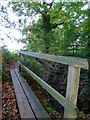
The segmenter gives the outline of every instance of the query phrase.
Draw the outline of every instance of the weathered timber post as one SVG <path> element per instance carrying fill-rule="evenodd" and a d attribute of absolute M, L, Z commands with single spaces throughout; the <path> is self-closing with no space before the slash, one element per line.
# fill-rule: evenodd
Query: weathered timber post
<path fill-rule="evenodd" d="M 77 103 L 78 90 L 79 86 L 80 69 L 79 67 L 69 66 L 68 73 L 68 78 L 67 85 L 66 96 L 67 100 L 73 104 L 75 107 Z M 65 118 L 77 118 L 75 116 L 71 116 L 71 115 L 65 108 L 64 117 Z"/>
<path fill-rule="evenodd" d="M 24 58 L 22 54 L 20 52 L 19 54 L 21 63 L 23 61 L 24 59 Z M 21 72 L 21 67 L 19 65 L 19 69 Z M 23 49 L 19 50 L 22 51 L 22 50 Z"/>

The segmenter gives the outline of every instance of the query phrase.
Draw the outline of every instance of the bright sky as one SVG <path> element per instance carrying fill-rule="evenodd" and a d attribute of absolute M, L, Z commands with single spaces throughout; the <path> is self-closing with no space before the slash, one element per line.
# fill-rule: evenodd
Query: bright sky
<path fill-rule="evenodd" d="M 14 38 L 18 39 L 22 37 L 21 36 L 19 32 L 17 30 L 13 29 L 12 30 L 8 28 L 4 28 L 4 27 L 0 25 L 0 30 L 1 28 L 0 34 L 1 38 L 0 36 L 0 46 L 7 45 L 8 49 L 12 51 L 21 49 L 24 45 L 21 43 L 17 43 L 17 42 Z M 6 34 L 10 35 L 11 38 L 12 39 L 8 38 Z M 14 36 L 14 37 L 13 38 L 13 36 Z M 3 39 L 3 40 L 2 41 L 2 39 Z"/>
<path fill-rule="evenodd" d="M 6 28 L 3 26 L 1 24 L 6 25 L 3 23 L 0 24 L 0 46 L 7 45 L 7 48 L 11 51 L 18 50 L 22 49 L 25 45 L 25 44 L 19 42 L 18 44 L 17 40 L 22 38 L 22 36 L 19 31 L 15 29 L 7 28 Z M 8 10 L 10 21 L 13 21 L 11 22 L 15 21 L 13 20 L 18 21 L 18 17 L 10 10 L 12 9 L 8 9 Z M 37 20 L 39 17 L 39 15 L 36 16 L 35 15 L 33 19 Z M 5 6 L 6 4 L 7 6 L 7 2 L 5 1 L 1 3 Z M 29 20 L 27 24 L 28 25 L 31 20 L 32 22 L 32 18 L 30 19 L 29 17 Z M 8 34 L 11 38 L 11 39 L 7 37 L 8 36 L 4 34 Z M 18 30 L 18 25 L 17 24 L 17 28 Z"/>
<path fill-rule="evenodd" d="M 0 25 L 0 46 L 7 45 L 7 48 L 11 51 L 18 50 L 22 48 L 24 46 L 20 43 L 18 43 L 14 40 L 17 39 L 18 39 L 22 37 L 20 33 L 18 33 L 20 32 L 14 29 L 8 28 L 3 27 L 5 26 L 5 24 L 3 21 L 2 23 L 0 19 L 1 24 Z M 17 18 L 13 13 L 8 10 L 9 14 L 9 17 L 11 21 L 14 21 L 16 18 L 17 20 Z M 4 6 L 7 2 L 6 1 L 1 4 L 4 4 Z M 10 36 L 10 38 L 7 37 Z M 0 18 L 1 20 L 1 16 Z M 6 26 L 8 26 L 7 24 Z"/>

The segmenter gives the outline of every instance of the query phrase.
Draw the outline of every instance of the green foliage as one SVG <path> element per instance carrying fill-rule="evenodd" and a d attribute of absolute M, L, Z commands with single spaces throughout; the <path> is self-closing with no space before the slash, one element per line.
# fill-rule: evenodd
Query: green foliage
<path fill-rule="evenodd" d="M 7 82 L 8 81 L 10 80 L 9 75 L 9 67 L 12 61 L 16 59 L 17 59 L 18 55 L 17 56 L 17 52 L 13 52 L 13 53 L 9 51 L 6 47 L 7 46 L 3 46 L 2 48 L 1 46 L 0 53 L 1 51 L 2 63 L 2 67 L 1 71 L 2 75 L 2 80 Z"/>
<path fill-rule="evenodd" d="M 43 79 L 45 75 L 45 73 L 46 73 L 44 69 L 39 62 L 32 58 L 28 57 L 27 56 L 27 61 L 25 58 L 25 61 L 21 62 L 26 66 L 33 72 L 41 78 Z"/>
<path fill-rule="evenodd" d="M 50 100 L 46 99 L 42 101 L 44 105 L 44 106 L 48 106 L 49 101 Z"/>
<path fill-rule="evenodd" d="M 88 45 L 88 41 L 87 38 L 89 31 L 88 33 L 87 19 L 88 15 L 87 10 L 82 10 L 82 7 L 88 3 L 83 2 L 73 3 L 61 3 L 61 2 L 50 4 L 44 3 L 42 6 L 41 4 L 32 2 L 32 3 L 29 5 L 33 7 L 28 7 L 29 4 L 27 2 L 25 6 L 22 4 L 23 8 L 25 7 L 27 9 L 33 11 L 32 14 L 41 14 L 41 17 L 37 20 L 39 21 L 35 22 L 28 26 L 23 29 L 23 34 L 26 35 L 26 39 L 24 39 L 24 41 L 27 45 L 26 46 L 26 50 L 30 51 L 48 53 L 52 54 L 69 55 L 78 56 L 82 54 L 82 56 L 86 57 L 87 49 L 87 47 L 86 42 Z M 73 53 L 69 53 L 69 47 L 74 44 L 76 44 L 81 47 L 79 49 L 74 55 Z M 83 45 L 85 47 L 82 47 L 82 43 Z M 23 38 L 21 41 L 23 42 Z M 25 14 L 26 16 L 28 15 L 26 14 Z M 18 12 L 19 14 L 19 11 Z M 85 52 L 82 52 L 83 51 Z"/>
<path fill-rule="evenodd" d="M 90 31 L 90 27 L 88 24 L 89 19 L 90 19 L 89 15 L 90 13 L 90 9 L 85 9 L 84 11 L 83 7 L 89 3 L 85 2 L 80 2 L 76 3 L 72 2 L 56 2 L 58 3 L 50 2 L 52 3 L 45 2 L 42 4 L 38 3 L 40 2 L 35 2 L 31 1 L 29 2 L 25 1 L 27 2 L 8 2 L 8 7 L 12 8 L 13 12 L 15 12 L 18 17 L 19 17 L 18 22 L 24 36 L 26 36 L 25 38 L 20 41 L 26 43 L 26 50 L 30 51 L 56 54 L 63 55 L 69 55 L 78 56 L 82 54 L 82 56 L 86 57 L 90 56 L 90 48 L 89 50 L 90 43 L 88 38 L 89 36 Z M 69 47 L 74 44 L 77 44 L 81 48 L 73 54 L 74 53 L 69 52 Z M 7 13 L 7 9 L 3 7 L 2 6 L 2 11 L 5 13 Z M 38 20 L 33 19 L 38 15 L 40 16 Z M 30 19 L 30 23 L 29 25 L 27 24 L 29 21 Z M 11 25 L 15 26 L 15 23 Z"/>
<path fill-rule="evenodd" d="M 55 109 L 54 111 L 54 109 L 50 107 L 46 107 L 46 111 L 50 114 L 57 112 L 56 111 Z"/>
<path fill-rule="evenodd" d="M 45 107 L 44 108 L 46 109 L 47 113 L 51 115 L 52 114 L 56 112 L 56 110 L 52 107 L 51 106 L 50 104 L 49 106 L 50 102 L 49 104 L 50 100 L 49 99 L 45 99 L 43 100 L 43 104 Z"/>
<path fill-rule="evenodd" d="M 85 119 L 85 113 L 84 115 L 83 111 L 82 111 L 78 113 L 78 119 L 83 119 L 81 118 Z"/>
<path fill-rule="evenodd" d="M 7 46 L 2 46 L 4 47 L 1 47 L 2 61 L 4 64 L 5 61 L 9 63 L 13 60 L 18 58 L 18 56 L 17 52 L 11 52 L 5 47 Z"/>
<path fill-rule="evenodd" d="M 2 71 L 0 71 L 2 74 L 2 80 L 5 82 L 9 81 L 9 77 L 8 76 L 6 72 L 5 74 L 5 70 L 4 67 Z"/>

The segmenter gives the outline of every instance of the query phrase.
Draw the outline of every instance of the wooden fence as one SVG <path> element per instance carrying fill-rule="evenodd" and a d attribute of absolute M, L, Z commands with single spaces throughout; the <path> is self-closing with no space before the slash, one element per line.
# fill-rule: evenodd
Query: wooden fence
<path fill-rule="evenodd" d="M 31 56 L 32 57 L 41 59 L 55 62 L 64 64 L 68 65 L 68 77 L 67 84 L 66 93 L 66 97 L 63 96 L 49 85 L 43 80 L 30 70 L 19 61 L 18 62 L 21 67 L 25 69 L 24 70 L 28 72 L 40 85 L 50 94 L 65 108 L 64 114 L 64 118 L 77 118 L 77 105 L 76 107 L 78 94 L 79 82 L 80 72 L 81 68 L 88 70 L 90 70 L 90 60 L 86 59 L 77 58 L 73 57 L 57 56 L 56 55 L 44 54 L 31 52 L 19 51 L 19 52 L 21 56 L 21 60 L 23 57 L 23 55 Z"/>

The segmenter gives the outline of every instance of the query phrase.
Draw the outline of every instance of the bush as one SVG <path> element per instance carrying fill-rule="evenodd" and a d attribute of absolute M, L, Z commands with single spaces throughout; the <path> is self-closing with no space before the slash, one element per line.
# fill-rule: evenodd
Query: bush
<path fill-rule="evenodd" d="M 46 73 L 44 69 L 38 61 L 35 61 L 37 60 L 29 57 L 28 57 L 21 63 L 23 64 L 29 68 L 30 70 L 43 79 Z"/>
<path fill-rule="evenodd" d="M 2 63 L 6 63 L 4 62 L 9 63 L 13 60 L 17 58 L 18 58 L 18 56 L 17 52 L 11 52 L 5 47 L 7 46 L 3 46 L 2 48 L 1 46 L 2 59 Z"/>
<path fill-rule="evenodd" d="M 2 46 L 4 47 L 1 47 L 0 51 L 1 55 L 0 53 L 1 57 L 0 55 L 1 58 L 0 61 L 2 68 L 1 67 L 0 71 L 2 75 L 2 80 L 5 81 L 9 81 L 10 79 L 9 75 L 9 71 L 10 65 L 14 59 L 18 58 L 17 52 L 11 52 L 5 47 L 7 46 Z"/>

